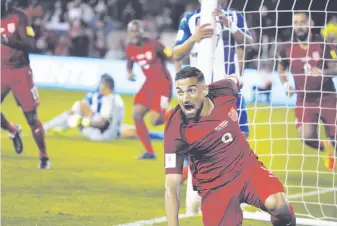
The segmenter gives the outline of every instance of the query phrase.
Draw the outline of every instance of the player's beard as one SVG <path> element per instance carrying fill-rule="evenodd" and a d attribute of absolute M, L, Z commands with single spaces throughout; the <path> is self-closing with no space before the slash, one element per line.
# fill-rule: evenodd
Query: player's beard
<path fill-rule="evenodd" d="M 189 120 L 197 120 L 200 116 L 201 112 L 203 108 L 203 102 L 202 102 L 200 107 L 196 109 L 196 110 L 195 114 L 189 116 L 189 115 L 185 113 L 185 115 L 188 121 Z"/>
<path fill-rule="evenodd" d="M 309 33 L 309 30 L 305 31 L 301 30 L 303 31 L 303 34 L 299 34 L 295 32 L 295 36 L 297 40 L 298 39 L 301 41 L 306 41 L 308 37 Z"/>

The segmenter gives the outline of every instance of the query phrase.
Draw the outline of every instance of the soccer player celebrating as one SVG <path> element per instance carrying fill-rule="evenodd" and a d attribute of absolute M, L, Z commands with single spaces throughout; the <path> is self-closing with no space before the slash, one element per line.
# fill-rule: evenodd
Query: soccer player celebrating
<path fill-rule="evenodd" d="M 148 130 L 144 121 L 145 116 L 150 110 L 150 120 L 153 125 L 159 125 L 164 124 L 165 114 L 171 98 L 172 88 L 172 84 L 171 77 L 164 63 L 171 58 L 171 52 L 158 41 L 144 37 L 144 29 L 143 22 L 139 20 L 132 20 L 128 25 L 128 32 L 130 41 L 126 49 L 126 55 L 128 59 L 127 67 L 129 80 L 134 80 L 134 76 L 132 70 L 134 62 L 138 63 L 146 77 L 146 81 L 140 90 L 136 95 L 134 101 L 133 116 L 138 136 L 144 146 L 146 151 L 138 159 L 154 159 L 157 158 L 153 149 Z"/>
<path fill-rule="evenodd" d="M 39 168 L 44 169 L 50 169 L 50 162 L 47 154 L 43 127 L 37 115 L 38 97 L 38 92 L 34 85 L 32 77 L 32 72 L 29 61 L 28 52 L 36 51 L 35 45 L 34 32 L 28 21 L 28 17 L 21 11 L 12 7 L 12 0 L 1 0 L 1 102 L 3 101 L 8 93 L 12 91 L 16 99 L 23 111 L 26 119 L 31 129 L 34 138 L 40 151 L 40 159 Z M 4 115 L 1 112 L 1 128 L 9 131 L 13 140 L 16 152 L 21 154 L 22 150 L 22 144 L 20 136 L 20 128 L 8 122 Z"/>
<path fill-rule="evenodd" d="M 291 95 L 296 91 L 297 95 L 297 100 L 295 112 L 298 133 L 305 144 L 317 150 L 323 151 L 324 149 L 328 149 L 329 160 L 327 166 L 329 170 L 335 170 L 336 166 L 335 160 L 337 128 L 336 124 L 337 120 L 337 97 L 335 88 L 332 79 L 332 75 L 337 75 L 337 64 L 336 45 L 330 43 L 326 43 L 313 37 L 310 30 L 311 22 L 308 12 L 298 12 L 294 14 L 293 20 L 294 36 L 292 41 L 281 46 L 279 51 L 280 59 L 278 69 L 282 81 L 288 94 Z M 317 133 L 317 129 L 321 119 L 330 142 L 321 143 Z M 293 74 L 295 82 L 295 91 L 289 84 L 287 78 L 287 69 Z"/>
<path fill-rule="evenodd" d="M 289 204 L 282 185 L 278 178 L 269 171 L 257 160 L 257 156 L 252 152 L 247 141 L 240 131 L 236 106 L 237 96 L 240 84 L 238 77 L 232 76 L 207 86 L 204 80 L 204 75 L 195 67 L 186 67 L 177 73 L 175 80 L 177 97 L 179 105 L 175 109 L 166 124 L 164 140 L 166 181 L 165 186 L 165 207 L 169 226 L 179 225 L 178 219 L 179 205 L 179 189 L 183 167 L 184 155 L 188 154 L 190 161 L 190 166 L 193 177 L 193 186 L 202 198 L 201 205 L 204 226 L 227 225 L 242 225 L 243 215 L 240 204 L 245 203 L 255 206 L 270 213 L 273 225 L 296 225 L 296 220 L 293 209 Z"/>
<path fill-rule="evenodd" d="M 198 43 L 205 38 L 209 38 L 216 34 L 217 37 L 216 46 L 214 50 L 214 54 L 213 75 L 212 80 L 213 82 L 221 80 L 226 76 L 234 74 L 239 75 L 243 67 L 245 44 L 249 44 L 253 41 L 250 33 L 248 29 L 243 15 L 234 9 L 228 8 L 229 0 L 218 0 L 222 9 L 215 9 L 213 13 L 218 23 L 217 23 L 214 31 L 209 24 L 199 25 L 200 15 L 200 9 L 195 10 L 195 11 L 184 16 L 180 23 L 176 39 L 176 44 L 173 50 L 173 58 L 178 61 L 190 54 L 190 62 L 191 66 L 198 67 L 197 62 L 197 58 L 199 50 Z M 244 98 L 239 94 L 236 105 L 238 110 L 239 119 L 238 121 L 241 131 L 245 135 L 246 139 L 249 135 L 248 115 L 245 104 Z M 187 182 L 186 209 L 187 213 L 197 213 L 198 205 L 200 205 L 200 197 L 198 197 L 197 193 L 193 192 L 190 173 L 189 175 L 188 173 Z M 188 166 L 185 163 L 185 168 Z M 189 171 L 185 169 L 184 172 Z"/>

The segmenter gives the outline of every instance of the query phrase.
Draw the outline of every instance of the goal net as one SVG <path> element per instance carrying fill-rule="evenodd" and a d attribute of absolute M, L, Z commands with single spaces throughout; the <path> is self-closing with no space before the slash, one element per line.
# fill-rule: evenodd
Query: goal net
<path fill-rule="evenodd" d="M 337 2 L 333 0 L 262 0 L 258 1 L 240 0 L 230 1 L 230 8 L 237 9 L 242 12 L 247 22 L 248 27 L 254 38 L 254 45 L 243 44 L 247 49 L 245 60 L 240 62 L 246 66 L 242 74 L 244 83 L 242 94 L 246 101 L 249 118 L 250 135 L 249 140 L 252 149 L 258 154 L 259 158 L 265 165 L 269 169 L 281 179 L 289 199 L 295 210 L 299 225 L 337 225 L 337 174 L 327 169 L 325 164 L 328 159 L 327 146 L 322 152 L 310 147 L 303 143 L 301 137 L 308 131 L 303 131 L 298 134 L 295 113 L 297 94 L 289 97 L 281 80 L 277 69 L 279 54 L 278 45 L 290 42 L 294 36 L 294 31 L 292 23 L 294 14 L 305 11 L 309 13 L 309 19 L 313 21 L 310 25 L 310 32 L 316 36 L 321 36 L 323 42 L 337 42 Z M 244 218 L 251 219 L 269 221 L 270 215 L 243 204 Z M 323 122 L 317 120 L 317 138 L 313 137 L 309 139 L 327 144 L 330 140 L 325 132 Z M 291 87 L 295 87 L 294 82 L 294 77 L 291 73 L 287 73 L 288 81 Z M 335 84 L 337 88 L 337 76 L 331 75 Z M 299 59 L 288 58 L 290 64 Z M 319 112 L 319 118 L 326 109 L 321 108 Z M 310 57 L 308 53 L 305 60 L 310 64 Z M 336 146 L 329 147 L 336 150 Z M 335 126 L 337 121 L 332 125 L 327 126 Z M 306 92 L 303 90 L 294 90 L 299 91 Z"/>

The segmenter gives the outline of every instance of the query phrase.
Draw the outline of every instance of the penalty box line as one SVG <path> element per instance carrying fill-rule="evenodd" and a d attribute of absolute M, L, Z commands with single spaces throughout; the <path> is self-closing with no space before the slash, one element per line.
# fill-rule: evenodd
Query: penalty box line
<path fill-rule="evenodd" d="M 142 220 L 128 223 L 116 225 L 119 226 L 135 226 L 152 225 L 156 223 L 162 223 L 167 222 L 167 218 L 164 216 L 162 217 L 160 217 L 147 220 Z M 309 192 L 305 193 L 301 193 L 290 195 L 288 197 L 289 201 L 291 199 L 295 199 L 303 197 L 308 197 L 319 194 L 323 194 L 332 192 L 337 191 L 337 187 L 333 188 L 325 189 L 321 189 L 318 191 Z M 180 219 L 188 218 L 193 217 L 197 215 L 183 214 L 179 214 L 179 219 Z M 246 213 L 249 215 L 253 215 L 255 213 Z"/>

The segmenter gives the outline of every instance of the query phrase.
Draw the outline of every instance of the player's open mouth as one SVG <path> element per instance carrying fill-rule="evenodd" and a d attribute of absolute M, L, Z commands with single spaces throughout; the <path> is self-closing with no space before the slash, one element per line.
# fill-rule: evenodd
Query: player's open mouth
<path fill-rule="evenodd" d="M 193 104 L 184 104 L 184 107 L 186 111 L 191 111 L 195 109 L 193 108 L 195 108 Z"/>

